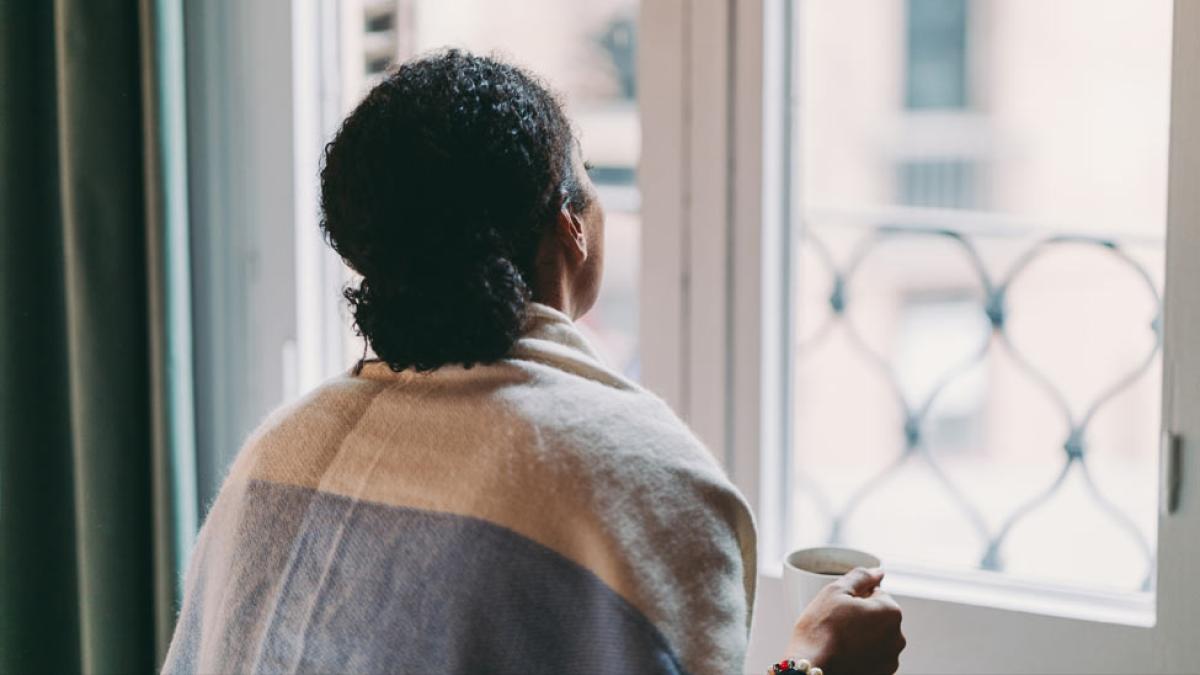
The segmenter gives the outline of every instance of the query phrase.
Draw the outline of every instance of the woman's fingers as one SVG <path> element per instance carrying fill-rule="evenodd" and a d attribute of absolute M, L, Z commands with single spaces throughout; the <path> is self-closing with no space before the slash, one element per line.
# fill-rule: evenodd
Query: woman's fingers
<path fill-rule="evenodd" d="M 833 582 L 833 585 L 837 586 L 844 592 L 861 597 L 868 597 L 880 584 L 884 576 L 883 570 L 879 568 L 869 569 L 859 567 L 852 570 Z"/>

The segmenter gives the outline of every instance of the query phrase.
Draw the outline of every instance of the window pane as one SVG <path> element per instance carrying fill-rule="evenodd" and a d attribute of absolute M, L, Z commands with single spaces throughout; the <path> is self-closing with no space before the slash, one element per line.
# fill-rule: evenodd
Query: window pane
<path fill-rule="evenodd" d="M 505 3 L 488 0 L 365 0 L 344 3 L 343 25 L 357 27 L 344 36 L 344 106 L 348 111 L 391 65 L 419 53 L 443 47 L 461 47 L 477 53 L 493 54 L 522 66 L 543 78 L 563 99 L 574 124 L 607 215 L 605 243 L 605 273 L 599 302 L 580 322 L 611 365 L 634 378 L 639 374 L 637 339 L 638 326 L 637 275 L 640 250 L 639 198 L 635 172 L 639 155 L 640 134 L 636 103 L 636 0 L 599 0 L 583 4 L 540 0 Z"/>
<path fill-rule="evenodd" d="M 930 108 L 962 108 L 966 106 L 967 94 L 967 0 L 908 0 L 907 23 L 906 104 L 909 109 Z"/>
<path fill-rule="evenodd" d="M 890 562 L 949 570 L 987 570 L 1030 580 L 1109 590 L 1150 590 L 1154 578 L 1163 258 L 1165 223 L 1171 5 L 1170 0 L 845 0 L 800 3 L 794 29 L 796 146 L 792 149 L 798 247 L 794 347 L 793 544 L 836 542 L 869 550 Z"/>

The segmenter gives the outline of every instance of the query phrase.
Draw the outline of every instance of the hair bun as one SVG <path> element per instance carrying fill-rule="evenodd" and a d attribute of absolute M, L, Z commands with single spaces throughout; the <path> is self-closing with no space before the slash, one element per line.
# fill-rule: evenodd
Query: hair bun
<path fill-rule="evenodd" d="M 435 275 L 422 276 L 419 283 L 364 278 L 357 286 L 348 287 L 345 292 L 359 334 L 367 337 L 377 356 L 394 370 L 432 370 L 448 363 L 460 363 L 466 366 L 494 361 L 504 357 L 521 334 L 530 292 L 521 274 L 507 257 L 491 256 L 468 265 L 448 265 Z"/>

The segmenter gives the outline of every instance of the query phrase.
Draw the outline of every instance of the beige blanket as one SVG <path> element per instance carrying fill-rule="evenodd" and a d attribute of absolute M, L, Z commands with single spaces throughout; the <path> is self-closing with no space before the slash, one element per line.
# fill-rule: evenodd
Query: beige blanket
<path fill-rule="evenodd" d="M 736 673 L 742 669 L 755 577 L 755 537 L 749 509 L 706 450 L 660 399 L 605 367 L 567 317 L 549 307 L 533 305 L 526 333 L 506 361 L 471 368 L 447 367 L 428 374 L 394 373 L 381 363 L 368 363 L 360 374 L 337 377 L 269 418 L 243 447 L 203 528 L 187 574 L 185 603 L 163 672 L 290 672 Z"/>

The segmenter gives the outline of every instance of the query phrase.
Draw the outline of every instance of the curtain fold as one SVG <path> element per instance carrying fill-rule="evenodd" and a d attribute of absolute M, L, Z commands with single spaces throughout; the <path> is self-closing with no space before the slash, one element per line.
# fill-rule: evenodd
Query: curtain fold
<path fill-rule="evenodd" d="M 143 107 L 145 112 L 144 139 L 147 229 L 147 256 L 151 358 L 152 439 L 156 600 L 155 629 L 158 664 L 162 662 L 174 628 L 187 557 L 199 527 L 194 419 L 191 284 L 187 197 L 184 40 L 183 0 L 140 0 Z"/>
<path fill-rule="evenodd" d="M 182 67 L 161 39 L 170 36 L 174 0 L 58 0 L 54 3 L 0 0 L 0 379 L 0 672 L 142 672 L 155 670 L 171 633 L 180 567 L 194 524 L 194 491 L 189 492 L 190 418 L 186 244 L 180 96 Z"/>

